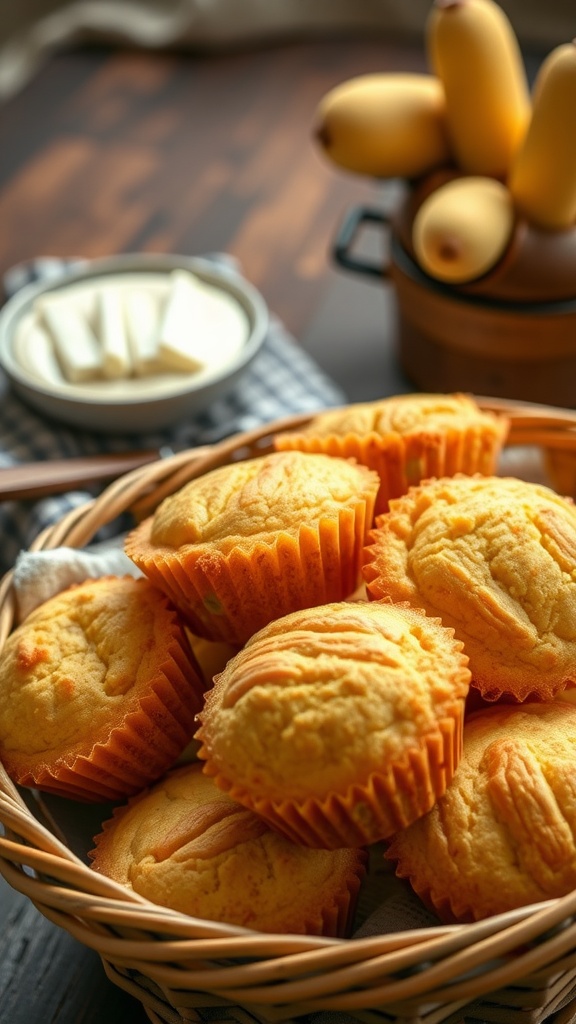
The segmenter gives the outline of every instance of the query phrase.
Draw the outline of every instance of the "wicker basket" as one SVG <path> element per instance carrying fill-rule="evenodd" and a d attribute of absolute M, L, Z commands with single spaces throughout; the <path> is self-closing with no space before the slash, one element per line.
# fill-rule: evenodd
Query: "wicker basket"
<path fill-rule="evenodd" d="M 0 870 L 11 887 L 27 895 L 44 916 L 99 953 L 110 980 L 139 999 L 154 1024 L 178 1024 L 182 1021 L 290 1022 L 323 1011 L 340 1011 L 327 1019 L 441 1024 L 469 1020 L 536 1024 L 548 1018 L 562 1024 L 576 1020 L 576 891 L 563 898 L 505 914 L 475 924 L 422 928 L 352 940 L 340 940 L 256 933 L 175 913 L 150 903 L 91 870 L 43 817 L 43 802 L 16 789 L 0 766 L 0 819 L 5 835 L 0 837 Z M 82 547 L 104 526 L 129 510 L 138 519 L 150 512 L 161 498 L 212 467 L 272 450 L 272 434 L 305 423 L 310 417 L 299 415 L 238 436 L 213 447 L 189 451 L 132 472 L 107 487 L 98 498 L 73 511 L 38 537 L 32 549 L 45 550 L 60 546 Z M 512 422 L 507 451 L 518 446 L 574 451 L 576 465 L 576 412 L 481 398 L 483 408 L 508 411 Z M 15 599 L 10 572 L 0 584 L 0 646 L 15 623 Z"/>

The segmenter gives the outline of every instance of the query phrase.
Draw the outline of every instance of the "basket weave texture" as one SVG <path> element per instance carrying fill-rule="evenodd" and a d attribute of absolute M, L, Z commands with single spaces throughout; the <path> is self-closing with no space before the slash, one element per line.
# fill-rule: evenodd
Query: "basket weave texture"
<path fill-rule="evenodd" d="M 179 1024 L 184 1021 L 265 1022 L 305 1020 L 321 1024 L 352 1021 L 454 1024 L 464 1020 L 515 1024 L 520 1022 L 566 1024 L 576 1020 L 576 893 L 473 924 L 413 929 L 351 940 L 265 934 L 194 918 L 151 904 L 94 871 L 43 821 L 41 805 L 15 788 L 0 764 L 0 871 L 10 885 L 30 898 L 44 916 L 100 955 L 110 980 L 139 999 L 153 1024 Z M 163 497 L 216 466 L 270 452 L 274 433 L 306 424 L 310 415 L 291 417 L 211 447 L 187 451 L 129 473 L 106 488 L 99 497 L 67 515 L 37 538 L 32 550 L 49 550 L 63 545 L 79 548 L 90 542 L 99 529 L 129 510 L 137 520 L 149 514 Z M 512 422 L 507 446 L 573 451 L 576 465 L 576 412 L 491 399 L 478 399 L 483 408 L 507 412 Z M 0 648 L 14 625 L 16 604 L 11 572 L 0 583 Z"/>

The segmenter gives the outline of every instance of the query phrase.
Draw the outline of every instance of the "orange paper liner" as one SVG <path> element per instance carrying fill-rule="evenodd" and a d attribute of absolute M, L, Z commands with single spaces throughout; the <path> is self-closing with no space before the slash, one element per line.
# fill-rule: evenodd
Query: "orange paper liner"
<path fill-rule="evenodd" d="M 171 767 L 194 733 L 197 713 L 201 710 L 204 686 L 193 663 L 179 645 L 173 642 L 170 657 L 151 681 L 137 708 L 127 713 L 125 720 L 112 730 L 107 740 L 95 743 L 87 753 L 61 757 L 50 764 L 24 769 L 6 757 L 4 766 L 18 784 L 85 802 L 114 801 L 136 793 Z"/>
<path fill-rule="evenodd" d="M 504 439 L 504 427 L 495 424 L 494 428 L 477 425 L 461 429 L 450 428 L 441 433 L 437 431 L 422 431 L 419 435 L 407 436 L 393 434 L 382 436 L 375 432 L 362 436 L 351 434 L 316 437 L 312 434 L 300 433 L 278 434 L 273 442 L 278 450 L 295 449 L 310 453 L 319 453 L 342 458 L 353 458 L 379 474 L 380 486 L 375 505 L 375 516 L 387 510 L 389 499 L 401 496 L 411 486 L 431 477 L 451 476 L 461 472 L 471 475 L 476 472 L 486 475 L 494 474 Z"/>
<path fill-rule="evenodd" d="M 355 874 L 351 874 L 345 887 L 335 894 L 333 906 L 323 908 L 319 920 L 312 919 L 305 922 L 305 934 L 339 938 L 347 938 L 350 934 L 359 893 L 362 881 L 366 873 L 367 857 L 363 857 L 358 862 Z"/>
<path fill-rule="evenodd" d="M 410 873 L 409 869 L 402 869 L 396 866 L 396 876 L 409 882 L 410 886 L 425 906 L 433 912 L 444 924 L 458 924 L 472 923 L 477 919 L 471 907 L 463 903 L 457 904 L 452 901 L 450 894 L 437 892 L 429 883 Z M 396 859 L 386 851 L 384 856 L 392 862 Z"/>
<path fill-rule="evenodd" d="M 324 518 L 315 527 L 303 523 L 296 536 L 282 532 L 273 543 L 255 543 L 249 552 L 236 548 L 226 555 L 220 552 L 198 555 L 192 546 L 179 552 L 172 549 L 156 549 L 145 540 L 150 525 L 142 524 L 127 542 L 127 553 L 155 585 L 162 589 L 184 616 L 192 631 L 202 637 L 241 646 L 256 632 L 271 621 L 298 609 L 344 600 L 357 589 L 360 579 L 363 547 L 373 520 L 375 495 L 357 501 L 348 509 L 343 509 L 336 518 Z"/>
<path fill-rule="evenodd" d="M 491 705 L 496 703 L 521 704 L 533 701 L 540 702 L 550 702 L 561 698 L 563 692 L 575 682 L 576 666 L 571 678 L 567 678 L 564 674 L 553 680 L 546 679 L 543 674 L 539 676 L 535 669 L 531 678 L 523 679 L 518 675 L 513 684 L 514 689 L 509 683 L 502 685 L 496 685 L 491 678 L 485 679 L 479 672 L 472 678 L 470 690 L 477 692 L 480 703 Z"/>
<path fill-rule="evenodd" d="M 464 701 L 454 705 L 450 715 L 440 721 L 436 731 L 423 738 L 420 746 L 407 751 L 403 759 L 378 772 L 373 772 L 366 783 L 351 786 L 345 794 L 332 794 L 323 799 L 309 798 L 300 802 L 292 800 L 273 800 L 253 796 L 249 791 L 223 776 L 209 760 L 208 752 L 201 748 L 198 756 L 206 759 L 205 772 L 214 777 L 215 783 L 240 803 L 256 812 L 274 828 L 292 841 L 308 847 L 329 849 L 366 846 L 386 839 L 429 811 L 451 781 L 462 754 Z M 201 729 L 197 735 L 201 739 Z"/>

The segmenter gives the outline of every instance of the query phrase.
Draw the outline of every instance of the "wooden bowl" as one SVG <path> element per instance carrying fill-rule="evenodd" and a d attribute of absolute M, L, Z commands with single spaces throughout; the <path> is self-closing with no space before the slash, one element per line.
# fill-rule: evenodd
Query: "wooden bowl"
<path fill-rule="evenodd" d="M 397 306 L 397 355 L 402 368 L 416 388 L 426 391 L 463 391 L 565 407 L 576 406 L 576 386 L 572 383 L 576 374 L 576 227 L 566 232 L 541 232 L 518 220 L 509 248 L 497 266 L 479 280 L 461 285 L 446 284 L 429 276 L 418 266 L 411 244 L 411 224 L 421 202 L 443 178 L 433 177 L 408 192 L 392 214 L 375 209 L 359 207 L 351 210 L 340 228 L 332 250 L 337 264 L 360 275 L 393 284 Z M 387 235 L 387 254 L 380 264 L 357 256 L 359 235 L 369 223 Z"/>
<path fill-rule="evenodd" d="M 398 239 L 393 240 L 390 278 L 396 290 L 398 309 L 398 355 L 404 371 L 420 391 L 466 391 L 572 408 L 576 403 L 576 299 L 550 302 L 521 303 L 463 293 L 426 277 Z"/>

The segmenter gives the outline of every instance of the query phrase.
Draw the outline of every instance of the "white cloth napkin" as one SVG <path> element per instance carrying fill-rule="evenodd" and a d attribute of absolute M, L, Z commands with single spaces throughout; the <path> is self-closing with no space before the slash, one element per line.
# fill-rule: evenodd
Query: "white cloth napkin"
<path fill-rule="evenodd" d="M 110 541 L 81 550 L 64 547 L 38 552 L 22 551 L 17 557 L 14 568 L 13 583 L 17 604 L 17 620 L 21 621 L 41 604 L 73 584 L 108 575 L 118 576 L 127 575 L 137 577 L 143 575 L 124 552 L 120 538 L 115 538 Z"/>

